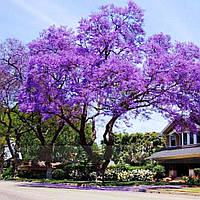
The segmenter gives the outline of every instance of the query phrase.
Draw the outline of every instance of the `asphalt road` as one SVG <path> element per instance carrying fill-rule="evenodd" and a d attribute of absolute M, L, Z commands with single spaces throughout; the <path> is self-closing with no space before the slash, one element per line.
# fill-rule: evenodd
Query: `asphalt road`
<path fill-rule="evenodd" d="M 0 181 L 0 200 L 194 200 L 198 199 L 200 200 L 200 197 L 194 196 L 175 195 L 169 194 L 144 193 L 140 192 L 129 192 L 107 191 L 85 190 L 62 189 L 49 188 L 35 187 L 24 187 L 22 183 L 18 182 L 10 181 Z"/>

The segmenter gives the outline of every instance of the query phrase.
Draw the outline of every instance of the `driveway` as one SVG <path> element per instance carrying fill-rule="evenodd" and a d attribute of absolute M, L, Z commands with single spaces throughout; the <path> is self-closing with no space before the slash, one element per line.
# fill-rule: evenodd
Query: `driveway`
<path fill-rule="evenodd" d="M 25 186 L 25 184 L 21 182 L 9 181 L 0 181 L 0 200 L 191 200 L 200 199 L 200 197 L 194 196 L 175 195 L 169 194 L 146 193 L 141 192 L 137 192 L 123 191 L 124 192 L 116 191 L 86 190 L 66 189 L 50 188 L 36 187 L 32 187 L 30 183 L 29 186 Z"/>

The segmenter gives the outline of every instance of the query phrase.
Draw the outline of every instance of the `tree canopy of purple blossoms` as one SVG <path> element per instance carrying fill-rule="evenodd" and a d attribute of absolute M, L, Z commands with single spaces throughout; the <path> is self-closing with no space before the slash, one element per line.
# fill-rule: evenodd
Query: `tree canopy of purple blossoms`
<path fill-rule="evenodd" d="M 112 129 L 117 119 L 128 116 L 135 118 L 142 115 L 148 118 L 152 112 L 158 112 L 171 119 L 189 116 L 192 112 L 194 116 L 199 116 L 200 106 L 200 51 L 198 47 L 191 43 L 186 43 L 172 42 L 170 36 L 162 33 L 146 38 L 143 26 L 143 10 L 138 7 L 134 2 L 130 1 L 126 7 L 122 8 L 111 5 L 102 6 L 99 11 L 90 15 L 87 19 L 83 19 L 79 22 L 79 26 L 75 32 L 71 29 L 63 26 L 59 27 L 52 26 L 42 32 L 38 38 L 34 40 L 29 44 L 30 56 L 28 67 L 28 74 L 20 93 L 19 97 L 20 109 L 25 112 L 39 112 L 45 119 L 56 115 L 80 134 L 80 144 L 81 144 L 93 162 L 100 169 L 105 170 L 111 158 L 111 151 L 114 140 Z M 103 134 L 104 142 L 106 146 L 103 161 L 93 152 L 91 147 L 96 138 L 96 134 L 95 119 L 101 115 L 110 117 Z M 90 140 L 86 139 L 85 130 L 87 123 L 91 123 L 93 134 Z"/>
<path fill-rule="evenodd" d="M 27 70 L 28 60 L 28 56 L 29 54 L 27 49 L 19 40 L 13 39 L 7 39 L 4 43 L 0 43 L 0 107 L 13 107 L 17 102 L 17 98 L 20 91 L 20 86 L 25 79 Z"/>

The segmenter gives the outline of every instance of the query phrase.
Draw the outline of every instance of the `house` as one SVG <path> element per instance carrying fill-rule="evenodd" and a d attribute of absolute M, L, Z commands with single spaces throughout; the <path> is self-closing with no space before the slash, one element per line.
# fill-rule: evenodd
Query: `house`
<path fill-rule="evenodd" d="M 148 159 L 152 159 L 157 161 L 160 164 L 164 166 L 169 176 L 175 177 L 190 176 L 194 175 L 194 169 L 196 168 L 200 168 L 200 132 L 194 133 L 190 132 L 189 129 L 188 129 L 183 132 L 179 133 L 175 130 L 174 125 L 175 127 L 175 122 L 171 122 L 161 133 L 161 135 L 166 138 L 166 147 L 161 151 L 156 153 L 149 157 L 148 158 Z"/>

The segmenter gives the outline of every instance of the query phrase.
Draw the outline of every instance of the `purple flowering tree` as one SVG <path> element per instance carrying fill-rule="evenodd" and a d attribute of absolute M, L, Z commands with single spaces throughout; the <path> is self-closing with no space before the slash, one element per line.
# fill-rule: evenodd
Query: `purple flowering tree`
<path fill-rule="evenodd" d="M 40 112 L 44 119 L 54 116 L 58 116 L 60 120 L 64 120 L 73 129 L 79 134 L 80 143 L 93 163 L 97 166 L 97 171 L 103 173 L 110 161 L 112 154 L 112 147 L 114 142 L 114 138 L 112 129 L 116 121 L 125 117 L 136 118 L 141 115 L 149 119 L 152 112 L 158 112 L 171 119 L 189 113 L 193 107 L 191 101 L 195 99 L 195 103 L 199 104 L 199 99 L 196 100 L 196 95 L 199 91 L 199 48 L 193 44 L 177 43 L 173 44 L 169 36 L 162 34 L 158 34 L 146 39 L 143 27 L 143 11 L 134 2 L 129 2 L 125 8 L 116 7 L 113 5 L 102 6 L 98 12 L 90 15 L 87 19 L 82 19 L 76 32 L 64 27 L 57 28 L 53 26 L 42 32 L 38 38 L 30 43 L 29 46 L 31 56 L 29 62 L 29 71 L 20 94 L 20 108 L 25 112 Z M 108 116 L 110 120 L 105 124 L 105 130 L 103 134 L 103 141 L 105 145 L 105 152 L 102 160 L 91 148 L 96 138 L 96 118 Z M 92 136 L 88 139 L 85 132 L 87 123 L 92 123 Z"/>
<path fill-rule="evenodd" d="M 18 105 L 17 98 L 20 91 L 20 87 L 25 79 L 26 74 L 28 70 L 27 65 L 28 67 L 28 49 L 19 41 L 15 39 L 7 39 L 6 41 L 0 44 L 0 122 L 1 136 L 5 137 L 6 142 L 13 159 L 13 167 L 15 172 L 16 167 L 19 156 L 19 145 L 21 136 L 26 132 L 30 130 L 22 124 L 17 117 L 15 113 L 18 109 Z M 13 141 L 15 144 L 14 149 L 11 144 Z"/>
<path fill-rule="evenodd" d="M 42 118 L 39 112 L 35 113 L 33 112 L 26 114 L 19 110 L 19 104 L 18 100 L 21 87 L 26 78 L 28 70 L 29 50 L 28 52 L 27 46 L 24 45 L 19 41 L 15 39 L 7 39 L 4 43 L 0 43 L 0 122 L 1 136 L 5 137 L 6 141 L 8 147 L 13 160 L 13 166 L 16 176 L 17 174 L 17 166 L 19 163 L 19 151 L 20 147 L 21 137 L 24 133 L 32 131 L 40 141 L 43 148 L 44 158 L 46 162 L 48 179 L 51 175 L 51 170 L 52 155 L 53 147 L 58 136 L 61 132 L 64 125 L 63 121 L 58 121 L 54 119 L 50 119 L 47 121 L 42 121 L 41 118 Z M 48 138 L 44 136 L 49 132 Z M 13 141 L 15 144 L 13 149 L 12 145 Z"/>

